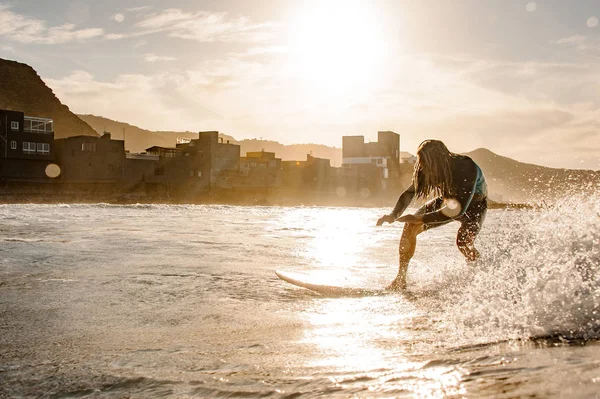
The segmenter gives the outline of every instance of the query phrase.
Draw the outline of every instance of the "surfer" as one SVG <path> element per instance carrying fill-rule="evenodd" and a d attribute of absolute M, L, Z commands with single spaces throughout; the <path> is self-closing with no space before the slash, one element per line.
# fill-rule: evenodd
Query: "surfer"
<path fill-rule="evenodd" d="M 456 244 L 469 263 L 477 260 L 480 255 L 473 243 L 479 232 L 487 211 L 487 185 L 481 169 L 470 157 L 453 153 L 448 150 L 444 143 L 438 140 L 427 140 L 419 145 L 411 186 L 402 193 L 391 213 L 380 218 L 377 222 L 377 227 L 386 222 L 391 223 L 397 221 L 405 223 L 399 245 L 399 268 L 398 275 L 387 288 L 391 290 L 405 289 L 408 264 L 415 252 L 417 235 L 429 229 L 443 225 L 455 220 L 461 223 L 457 235 Z M 401 215 L 412 201 L 414 197 L 425 198 L 430 195 L 437 197 L 423 205 L 415 214 Z"/>

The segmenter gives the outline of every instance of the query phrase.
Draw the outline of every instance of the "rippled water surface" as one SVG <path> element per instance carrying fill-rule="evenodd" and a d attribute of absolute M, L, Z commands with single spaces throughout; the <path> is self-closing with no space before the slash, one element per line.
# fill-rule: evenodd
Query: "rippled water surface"
<path fill-rule="evenodd" d="M 491 211 L 477 243 L 484 257 L 477 266 L 467 266 L 454 245 L 457 223 L 423 233 L 409 271 L 408 293 L 358 298 L 327 298 L 283 282 L 274 275 L 275 268 L 304 274 L 315 281 L 364 288 L 382 288 L 396 276 L 398 239 L 402 224 L 375 228 L 375 220 L 389 209 L 370 209 L 202 206 L 0 205 L 0 397 L 434 397 L 583 397 L 600 397 L 600 237 L 598 200 L 588 198 L 541 211 Z"/>

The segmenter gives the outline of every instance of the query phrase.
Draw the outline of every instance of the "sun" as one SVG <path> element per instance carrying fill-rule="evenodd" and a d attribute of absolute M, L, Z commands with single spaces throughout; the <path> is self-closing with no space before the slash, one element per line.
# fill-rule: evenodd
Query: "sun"
<path fill-rule="evenodd" d="M 304 7 L 294 10 L 288 29 L 288 53 L 289 70 L 292 77 L 297 78 L 306 89 L 315 91 L 315 96 L 337 101 L 342 99 L 359 100 L 370 93 L 380 82 L 386 54 L 385 36 L 374 8 L 365 1 L 342 0 L 330 1 L 306 2 Z"/>

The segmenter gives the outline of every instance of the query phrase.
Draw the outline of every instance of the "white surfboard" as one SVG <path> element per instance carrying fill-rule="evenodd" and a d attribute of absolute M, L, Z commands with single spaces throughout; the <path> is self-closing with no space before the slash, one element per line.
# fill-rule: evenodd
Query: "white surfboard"
<path fill-rule="evenodd" d="M 275 270 L 275 274 L 281 279 L 289 283 L 318 293 L 325 296 L 334 297 L 353 297 L 376 296 L 392 294 L 395 292 L 382 289 L 375 289 L 352 287 L 335 286 L 331 285 L 316 284 L 300 280 L 285 272 L 277 270 Z"/>

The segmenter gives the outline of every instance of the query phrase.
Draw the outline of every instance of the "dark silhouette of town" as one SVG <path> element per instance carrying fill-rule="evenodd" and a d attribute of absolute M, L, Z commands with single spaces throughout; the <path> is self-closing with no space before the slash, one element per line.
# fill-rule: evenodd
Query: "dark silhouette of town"
<path fill-rule="evenodd" d="M 371 203 L 389 194 L 396 195 L 399 189 L 410 181 L 415 157 L 400 159 L 400 135 L 390 131 L 378 131 L 378 141 L 366 143 L 363 136 L 343 136 L 343 166 L 332 168 L 330 160 L 307 155 L 303 160 L 282 161 L 275 153 L 264 151 L 240 153 L 240 146 L 220 137 L 217 131 L 199 132 L 194 139 L 178 138 L 172 147 L 153 146 L 140 153 L 125 152 L 124 140 L 114 139 L 108 131 L 99 136 L 80 135 L 55 139 L 53 119 L 26 116 L 23 112 L 0 110 L 0 148 L 2 152 L 1 175 L 5 193 L 24 200 L 34 197 L 47 200 L 64 200 L 68 197 L 80 200 L 119 202 L 178 202 L 195 203 L 214 202 L 250 204 L 314 204 Z"/>

